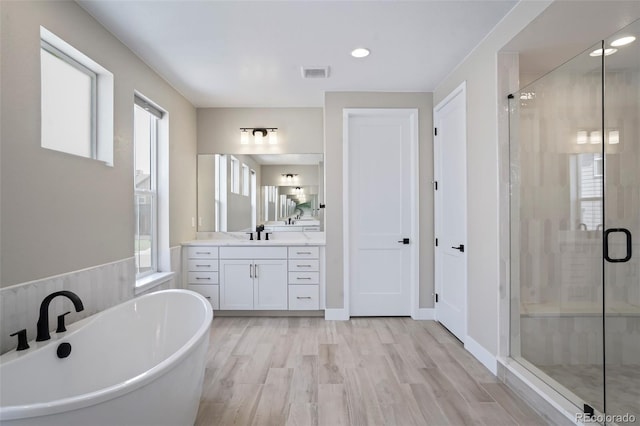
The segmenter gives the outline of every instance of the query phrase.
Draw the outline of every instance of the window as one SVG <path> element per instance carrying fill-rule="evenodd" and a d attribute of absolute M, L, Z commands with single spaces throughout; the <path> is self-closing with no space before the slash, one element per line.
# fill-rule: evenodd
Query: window
<path fill-rule="evenodd" d="M 158 257 L 158 175 L 157 171 L 158 131 L 158 119 L 162 117 L 162 112 L 157 109 L 143 99 L 136 97 L 134 108 L 134 158 L 135 216 L 136 220 L 135 229 L 134 252 L 136 268 L 136 279 L 141 278 L 157 271 Z"/>
<path fill-rule="evenodd" d="M 249 196 L 250 192 L 250 170 L 248 166 L 246 164 L 242 164 L 242 195 L 245 196 Z"/>
<path fill-rule="evenodd" d="M 231 187 L 230 189 L 232 193 L 239 194 L 240 192 L 240 164 L 238 159 L 233 156 L 230 156 L 231 172 Z"/>
<path fill-rule="evenodd" d="M 113 159 L 113 75 L 89 58 L 41 26 L 41 147 L 88 158 L 98 159 L 112 166 Z"/>

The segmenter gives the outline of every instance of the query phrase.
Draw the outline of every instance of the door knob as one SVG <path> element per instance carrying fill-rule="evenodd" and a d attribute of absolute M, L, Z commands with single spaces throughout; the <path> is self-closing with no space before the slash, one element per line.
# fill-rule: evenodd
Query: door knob
<path fill-rule="evenodd" d="M 398 243 L 402 243 L 402 244 L 406 245 L 410 244 L 410 239 L 408 238 L 403 238 L 403 239 L 398 241 Z"/>
<path fill-rule="evenodd" d="M 461 244 L 457 247 L 450 247 L 453 249 L 459 250 L 460 252 L 464 252 L 464 246 L 465 245 Z"/>

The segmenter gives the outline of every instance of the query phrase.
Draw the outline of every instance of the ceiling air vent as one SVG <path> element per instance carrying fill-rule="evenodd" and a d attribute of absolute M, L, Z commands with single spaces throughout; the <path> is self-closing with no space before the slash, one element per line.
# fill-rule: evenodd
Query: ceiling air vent
<path fill-rule="evenodd" d="M 329 66 L 325 67 L 301 67 L 303 78 L 328 78 L 329 74 Z"/>

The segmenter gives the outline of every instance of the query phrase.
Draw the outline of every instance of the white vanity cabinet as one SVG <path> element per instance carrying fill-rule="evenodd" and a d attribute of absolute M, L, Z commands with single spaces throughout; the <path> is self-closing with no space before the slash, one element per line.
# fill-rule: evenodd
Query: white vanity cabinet
<path fill-rule="evenodd" d="M 225 310 L 284 310 L 288 309 L 287 274 L 287 247 L 220 247 L 220 309 Z"/>
<path fill-rule="evenodd" d="M 187 288 L 201 294 L 210 301 L 213 309 L 220 309 L 219 300 L 219 291 L 218 260 L 219 252 L 218 247 L 206 246 L 188 246 L 185 251 L 185 255 Z"/>
<path fill-rule="evenodd" d="M 320 256 L 319 247 L 309 246 L 301 247 L 288 247 L 288 285 L 289 310 L 316 310 L 320 309 Z"/>

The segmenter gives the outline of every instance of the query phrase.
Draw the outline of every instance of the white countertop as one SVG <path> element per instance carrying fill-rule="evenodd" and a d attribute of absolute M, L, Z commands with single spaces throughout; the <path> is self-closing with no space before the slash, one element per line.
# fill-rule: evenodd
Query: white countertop
<path fill-rule="evenodd" d="M 199 232 L 197 240 L 186 241 L 181 244 L 184 246 L 285 246 L 322 246 L 326 244 L 324 232 L 279 232 L 270 233 L 269 240 L 265 240 L 265 235 L 263 231 L 261 240 L 255 240 L 256 234 L 254 231 L 254 240 L 249 240 L 249 235 L 243 232 Z"/>

